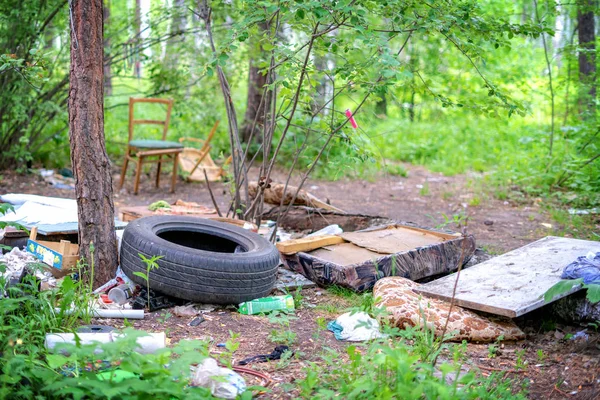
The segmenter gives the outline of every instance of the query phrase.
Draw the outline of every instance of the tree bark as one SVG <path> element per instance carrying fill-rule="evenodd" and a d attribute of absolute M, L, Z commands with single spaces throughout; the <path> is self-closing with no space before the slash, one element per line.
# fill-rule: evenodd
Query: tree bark
<path fill-rule="evenodd" d="M 594 101 L 596 97 L 596 66 L 595 29 L 594 10 L 596 6 L 596 0 L 580 0 L 578 7 L 578 21 L 579 57 L 579 75 L 580 83 L 587 88 L 587 93 L 583 102 L 586 104 L 588 109 L 593 110 L 595 106 Z"/>
<path fill-rule="evenodd" d="M 110 38 L 105 38 L 103 42 L 104 54 L 104 94 L 108 96 L 112 95 L 112 78 L 110 60 Z M 110 16 L 110 7 L 109 0 L 104 0 L 103 5 L 103 27 L 105 27 L 109 24 Z"/>
<path fill-rule="evenodd" d="M 74 0 L 72 4 L 73 28 L 71 32 L 71 52 L 70 87 L 68 103 L 69 115 L 69 129 L 72 167 L 76 181 L 76 196 L 78 211 L 80 257 L 84 258 L 89 268 L 94 265 L 93 285 L 97 287 L 113 277 L 117 266 L 117 245 L 114 226 L 114 208 L 112 196 L 112 180 L 109 161 L 105 146 L 103 118 L 103 11 L 102 0 Z M 93 254 L 91 250 L 92 243 L 94 248 Z M 91 272 L 87 279 L 92 279 Z"/>
<path fill-rule="evenodd" d="M 262 140 L 262 132 L 264 128 L 266 109 L 267 111 L 270 104 L 270 95 L 268 91 L 266 96 L 263 100 L 264 87 L 267 83 L 267 74 L 262 74 L 257 65 L 257 60 L 266 57 L 261 57 L 265 52 L 258 43 L 256 50 L 259 54 L 250 57 L 249 64 L 248 84 L 247 105 L 241 131 L 241 141 L 248 144 L 252 137 L 259 142 Z M 259 37 L 267 33 L 269 29 L 267 23 L 259 23 Z M 252 134 L 254 128 L 254 136 Z"/>

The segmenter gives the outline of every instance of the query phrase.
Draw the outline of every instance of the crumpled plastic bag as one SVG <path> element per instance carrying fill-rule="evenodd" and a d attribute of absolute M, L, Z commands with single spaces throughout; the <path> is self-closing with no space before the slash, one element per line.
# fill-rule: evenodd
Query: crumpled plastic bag
<path fill-rule="evenodd" d="M 244 378 L 235 372 L 229 369 L 219 367 L 216 360 L 207 357 L 203 362 L 198 365 L 191 382 L 191 386 L 202 386 L 210 389 L 213 396 L 226 399 L 234 399 L 239 395 L 246 391 L 246 384 Z"/>
<path fill-rule="evenodd" d="M 577 258 L 577 260 L 566 266 L 561 276 L 562 279 L 576 279 L 583 278 L 583 282 L 586 284 L 600 284 L 600 252 L 597 253 L 590 252 L 585 256 L 581 256 Z"/>
<path fill-rule="evenodd" d="M 355 341 L 363 341 L 386 337 L 386 335 L 380 333 L 380 325 L 378 321 L 372 318 L 366 312 L 358 312 L 354 313 L 348 312 L 338 317 L 335 321 L 331 321 L 327 326 L 328 330 L 332 331 L 338 340 Z"/>

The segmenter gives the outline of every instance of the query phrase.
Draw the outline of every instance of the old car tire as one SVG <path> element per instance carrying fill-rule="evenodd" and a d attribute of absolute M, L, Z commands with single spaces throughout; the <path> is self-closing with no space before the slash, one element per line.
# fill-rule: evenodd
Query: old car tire
<path fill-rule="evenodd" d="M 159 267 L 150 272 L 149 284 L 151 288 L 168 295 L 196 302 L 223 304 L 234 304 L 266 296 L 270 293 L 275 283 L 277 270 L 279 263 L 279 253 L 275 246 L 257 234 L 233 225 L 201 218 L 182 216 L 152 216 L 135 220 L 129 223 L 124 232 L 121 245 L 121 267 L 125 274 L 136 283 L 145 286 L 146 280 L 134 274 L 136 272 L 147 273 L 146 264 L 142 261 L 140 254 L 148 258 L 155 256 L 163 256 L 156 261 Z"/>

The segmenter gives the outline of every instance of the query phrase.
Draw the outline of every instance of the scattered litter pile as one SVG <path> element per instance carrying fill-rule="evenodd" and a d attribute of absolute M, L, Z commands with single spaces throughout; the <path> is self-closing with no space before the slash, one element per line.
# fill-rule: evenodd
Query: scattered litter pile
<path fill-rule="evenodd" d="M 55 172 L 54 170 L 42 169 L 39 170 L 39 174 L 47 184 L 51 185 L 58 189 L 71 190 L 75 190 L 75 180 L 73 176 L 73 172 L 67 168 L 63 168 Z"/>
<path fill-rule="evenodd" d="M 45 290 L 56 287 L 57 281 L 49 271 L 43 269 L 32 254 L 15 247 L 11 251 L 4 255 L 0 254 L 0 266 L 4 266 L 0 271 L 0 276 L 2 276 L 2 281 L 11 286 L 20 283 L 27 274 L 33 274 L 40 283 L 40 289 Z M 3 297 L 3 290 L 0 290 L 0 297 Z"/>

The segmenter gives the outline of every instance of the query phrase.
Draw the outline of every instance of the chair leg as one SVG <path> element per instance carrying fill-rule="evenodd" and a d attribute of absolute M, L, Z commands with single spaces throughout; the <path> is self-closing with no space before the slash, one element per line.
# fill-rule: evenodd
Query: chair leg
<path fill-rule="evenodd" d="M 156 180 L 155 184 L 157 188 L 159 187 L 160 183 L 160 177 L 162 162 L 162 156 L 160 156 L 158 157 L 157 170 Z"/>
<path fill-rule="evenodd" d="M 143 156 L 140 156 L 137 161 L 136 172 L 134 186 L 134 195 L 137 195 L 138 193 L 140 178 L 142 166 Z"/>
<path fill-rule="evenodd" d="M 129 158 L 130 157 L 126 156 L 122 169 L 121 174 L 119 188 L 118 187 L 119 191 L 123 187 L 127 169 L 129 160 Z"/>
<path fill-rule="evenodd" d="M 179 155 L 177 152 L 173 157 L 173 168 L 171 184 L 171 193 L 175 193 L 175 188 L 177 177 L 178 163 L 178 159 Z"/>

